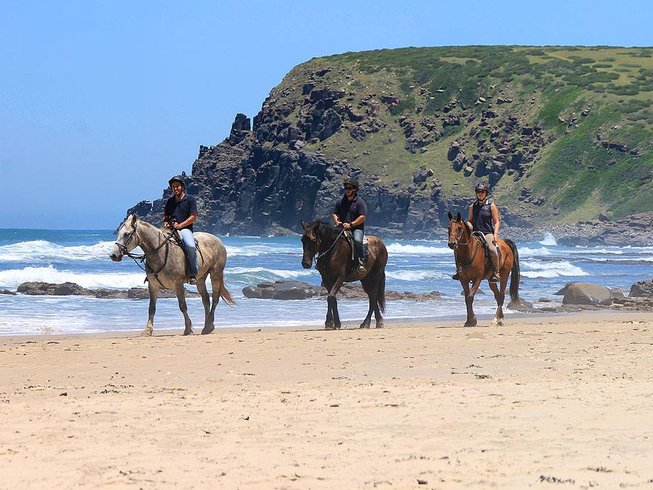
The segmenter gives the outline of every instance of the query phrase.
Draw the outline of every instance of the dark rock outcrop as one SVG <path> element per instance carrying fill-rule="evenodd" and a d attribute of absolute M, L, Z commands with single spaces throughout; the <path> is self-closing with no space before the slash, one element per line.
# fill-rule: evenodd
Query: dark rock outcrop
<path fill-rule="evenodd" d="M 69 282 L 61 283 L 57 284 L 41 282 L 26 282 L 19 285 L 17 289 L 18 293 L 29 295 L 82 295 L 95 296 L 94 292 L 88 289 L 82 287 L 75 283 Z"/>
<path fill-rule="evenodd" d="M 642 297 L 653 298 L 653 280 L 651 281 L 641 281 L 634 284 L 631 287 L 629 294 L 630 297 Z"/>
<path fill-rule="evenodd" d="M 591 283 L 577 282 L 569 284 L 554 294 L 559 295 L 563 295 L 562 305 L 611 305 L 613 296 L 609 289 L 603 286 Z"/>
<path fill-rule="evenodd" d="M 243 288 L 242 292 L 247 298 L 266 299 L 289 300 L 305 299 L 316 297 L 325 297 L 328 293 L 325 288 L 313 286 L 307 283 L 299 281 L 286 281 L 280 280 L 273 283 L 260 283 L 255 286 L 250 286 Z M 436 300 L 440 298 L 441 294 L 436 291 L 425 293 L 386 291 L 386 300 L 393 300 L 420 301 Z M 341 298 L 367 300 L 367 295 L 360 284 L 354 283 L 344 283 L 337 296 Z"/>
<path fill-rule="evenodd" d="M 62 283 L 30 282 L 26 282 L 19 285 L 17 289 L 17 293 L 29 295 L 74 295 L 93 296 L 100 299 L 149 299 L 149 294 L 147 288 L 131 288 L 127 291 L 102 288 L 98 289 L 90 289 L 84 288 L 75 283 L 69 282 Z M 176 298 L 176 294 L 173 290 L 161 288 L 158 298 Z M 197 292 L 186 291 L 186 297 L 200 296 Z M 10 295 L 16 293 L 6 292 Z"/>

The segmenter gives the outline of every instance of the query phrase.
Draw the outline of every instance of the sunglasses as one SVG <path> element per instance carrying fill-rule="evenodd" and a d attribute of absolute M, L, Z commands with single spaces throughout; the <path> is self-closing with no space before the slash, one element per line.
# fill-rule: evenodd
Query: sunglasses
<path fill-rule="evenodd" d="M 345 190 L 355 190 L 356 188 L 352 186 L 345 186 Z"/>

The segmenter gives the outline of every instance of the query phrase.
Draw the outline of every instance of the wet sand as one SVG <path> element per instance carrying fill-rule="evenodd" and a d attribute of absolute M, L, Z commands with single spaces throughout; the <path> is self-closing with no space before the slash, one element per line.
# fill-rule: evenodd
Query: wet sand
<path fill-rule="evenodd" d="M 354 488 L 586 488 L 653 487 L 653 314 L 647 313 L 584 312 L 574 315 L 509 317 L 504 327 L 490 327 L 486 318 L 474 329 L 461 328 L 461 322 L 388 323 L 385 329 L 328 331 L 312 329 L 222 329 L 209 336 L 180 337 L 180 332 L 155 332 L 153 339 L 121 334 L 0 338 L 0 488 Z"/>

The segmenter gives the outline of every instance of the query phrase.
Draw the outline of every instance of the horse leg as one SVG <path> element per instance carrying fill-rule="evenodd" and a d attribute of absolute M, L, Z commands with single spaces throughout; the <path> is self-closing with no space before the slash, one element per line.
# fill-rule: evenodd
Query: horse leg
<path fill-rule="evenodd" d="M 473 303 L 476 291 L 477 291 L 481 281 L 481 278 L 475 280 L 470 288 L 469 284 L 465 281 L 461 281 L 461 284 L 465 293 L 465 299 L 467 314 L 467 318 L 464 327 L 473 327 L 477 325 L 477 320 L 474 313 L 473 308 Z"/>
<path fill-rule="evenodd" d="M 214 330 L 213 323 L 213 314 L 214 309 L 211 308 L 211 303 L 208 292 L 206 286 L 206 277 L 202 278 L 203 279 L 197 278 L 197 288 L 202 300 L 203 308 L 204 306 L 205 320 L 204 327 L 201 333 L 204 334 L 210 333 Z M 215 292 L 213 295 L 215 299 Z"/>
<path fill-rule="evenodd" d="M 325 330 L 331 330 L 335 329 L 333 315 L 333 311 L 331 301 L 330 303 L 329 298 L 327 295 L 327 312 L 325 322 Z M 323 279 L 322 284 L 329 292 L 334 283 L 328 282 Z"/>
<path fill-rule="evenodd" d="M 175 288 L 176 293 L 180 310 L 184 317 L 185 325 L 185 329 L 183 335 L 189 335 L 193 333 L 191 320 L 187 312 L 187 306 L 185 296 L 185 289 L 182 283 L 179 283 Z"/>
<path fill-rule="evenodd" d="M 159 286 L 154 284 L 155 281 L 149 279 L 148 284 L 149 299 L 148 316 L 148 320 L 145 328 L 141 334 L 143 336 L 151 336 L 153 332 L 153 320 L 155 315 L 156 309 L 156 304 L 159 293 Z"/>
<path fill-rule="evenodd" d="M 341 329 L 341 323 L 339 318 L 339 314 L 337 306 L 337 299 L 336 295 L 342 285 L 344 281 L 344 277 L 338 277 L 329 292 L 327 299 L 329 305 L 333 316 L 333 326 L 337 329 Z"/>
<path fill-rule="evenodd" d="M 504 282 L 502 277 L 501 290 L 496 283 L 488 282 L 490 288 L 494 294 L 495 299 L 497 303 L 497 308 L 495 312 L 495 316 L 491 322 L 492 326 L 503 326 L 503 321 L 504 316 L 502 307 L 505 299 L 505 287 Z"/>
<path fill-rule="evenodd" d="M 358 328 L 362 328 L 370 328 L 371 318 L 372 314 L 375 310 L 376 298 L 375 292 L 371 286 L 369 278 L 369 275 L 364 277 L 361 281 L 364 290 L 368 296 L 369 302 L 369 306 L 367 314 L 365 318 Z M 377 318 L 377 324 L 378 322 L 378 316 Z"/>

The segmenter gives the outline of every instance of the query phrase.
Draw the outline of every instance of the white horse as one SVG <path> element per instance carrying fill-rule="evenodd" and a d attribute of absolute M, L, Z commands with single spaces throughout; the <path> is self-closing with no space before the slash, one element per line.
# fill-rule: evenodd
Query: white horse
<path fill-rule="evenodd" d="M 185 325 L 184 336 L 193 333 L 191 320 L 187 312 L 184 283 L 187 277 L 185 255 L 183 249 L 176 241 L 171 233 L 139 219 L 137 215 L 131 214 L 122 224 L 118 230 L 117 239 L 109 257 L 114 261 L 121 261 L 124 255 L 144 259 L 149 293 L 149 312 L 147 324 L 142 334 L 146 336 L 153 335 L 153 320 L 156 309 L 156 302 L 161 288 L 175 289 L 180 309 L 184 317 Z M 214 313 L 220 297 L 232 306 L 234 302 L 224 283 L 224 269 L 227 258 L 226 250 L 219 238 L 208 233 L 198 232 L 193 234 L 198 244 L 197 259 L 198 263 L 197 286 L 205 311 L 205 321 L 202 334 L 211 333 L 214 329 Z M 205 281 L 209 274 L 212 288 L 212 305 L 210 300 Z M 135 257 L 129 253 L 139 245 L 143 251 L 143 256 Z"/>

